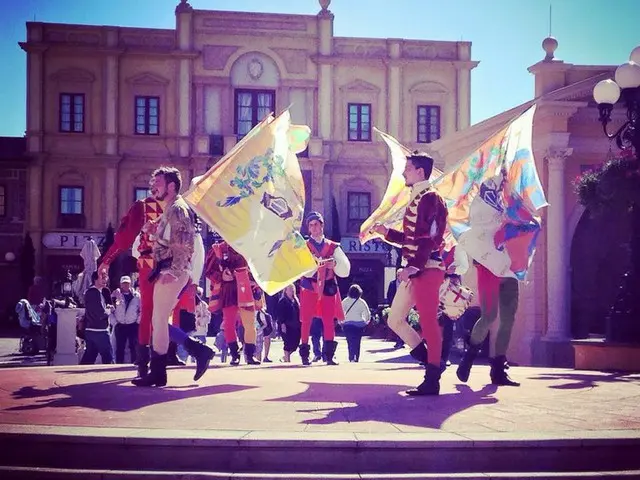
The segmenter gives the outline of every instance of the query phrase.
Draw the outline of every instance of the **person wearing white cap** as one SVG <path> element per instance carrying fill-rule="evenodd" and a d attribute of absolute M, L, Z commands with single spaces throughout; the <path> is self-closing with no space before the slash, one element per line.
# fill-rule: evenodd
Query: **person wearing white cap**
<path fill-rule="evenodd" d="M 141 309 L 140 294 L 131 288 L 131 278 L 123 275 L 120 279 L 120 287 L 113 292 L 112 296 L 115 300 L 115 309 L 113 316 L 115 323 L 114 331 L 116 343 L 115 355 L 117 364 L 124 364 L 124 354 L 126 345 L 128 345 L 131 355 L 131 362 L 135 364 L 136 358 L 138 332 L 138 327 L 140 320 Z"/>

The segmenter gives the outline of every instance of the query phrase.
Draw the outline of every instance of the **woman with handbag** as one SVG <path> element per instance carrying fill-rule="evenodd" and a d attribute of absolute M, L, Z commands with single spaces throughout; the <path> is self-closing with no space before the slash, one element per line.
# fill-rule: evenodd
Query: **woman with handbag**
<path fill-rule="evenodd" d="M 342 323 L 344 333 L 347 341 L 349 358 L 349 362 L 358 362 L 360 357 L 361 343 L 364 330 L 371 318 L 370 310 L 367 303 L 362 297 L 362 290 L 359 285 L 354 284 L 349 287 L 348 296 L 342 302 L 342 306 L 345 313 L 345 319 Z"/>

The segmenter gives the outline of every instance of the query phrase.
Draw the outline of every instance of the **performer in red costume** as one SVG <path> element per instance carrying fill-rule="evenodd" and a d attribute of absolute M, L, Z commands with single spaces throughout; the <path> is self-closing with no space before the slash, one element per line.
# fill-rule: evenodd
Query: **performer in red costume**
<path fill-rule="evenodd" d="M 327 365 L 338 365 L 333 359 L 336 348 L 334 319 L 343 320 L 344 316 L 336 276 L 346 278 L 350 272 L 350 261 L 337 243 L 324 238 L 324 218 L 319 212 L 311 212 L 306 219 L 310 234 L 307 244 L 312 253 L 318 261 L 318 268 L 301 279 L 300 311 L 301 323 L 301 342 L 299 350 L 303 365 L 310 365 L 309 359 L 310 347 L 308 343 L 312 321 L 315 316 L 321 318 L 323 323 L 324 355 Z"/>
<path fill-rule="evenodd" d="M 138 346 L 137 356 L 138 378 L 146 378 L 149 365 L 153 307 L 153 298 L 154 284 L 148 280 L 154 268 L 152 235 L 155 233 L 156 223 L 163 212 L 162 199 L 151 196 L 141 200 L 136 201 L 130 208 L 126 215 L 122 218 L 114 239 L 114 243 L 104 255 L 98 270 L 108 269 L 109 265 L 122 253 L 130 249 L 138 237 L 137 253 L 138 253 L 137 267 L 139 275 L 138 283 L 141 299 L 141 313 L 138 334 Z M 176 339 L 188 349 L 192 350 L 196 355 L 191 354 L 198 361 L 200 357 L 200 362 L 197 366 L 195 380 L 199 379 L 207 369 L 212 352 L 203 350 L 199 345 L 193 345 L 194 340 L 189 338 L 185 339 L 171 328 L 169 332 L 173 330 L 172 341 Z M 150 179 L 150 188 L 153 195 L 155 190 L 155 176 Z"/>
<path fill-rule="evenodd" d="M 225 341 L 229 347 L 231 358 L 231 365 L 238 365 L 240 361 L 239 349 L 237 340 L 236 323 L 239 316 L 244 328 L 244 347 L 246 363 L 254 366 L 261 363 L 254 358 L 256 346 L 255 312 L 261 309 L 264 302 L 264 295 L 253 279 L 245 258 L 224 241 L 214 244 L 207 254 L 205 262 L 205 274 L 211 283 L 211 292 L 209 309 L 212 313 L 217 311 L 222 310 Z"/>
<path fill-rule="evenodd" d="M 440 387 L 440 362 L 442 343 L 442 334 L 437 319 L 439 303 L 439 291 L 444 278 L 444 265 L 440 254 L 447 220 L 447 211 L 444 201 L 437 192 L 430 187 L 429 179 L 433 166 L 433 159 L 424 153 L 415 152 L 408 156 L 404 174 L 406 185 L 411 187 L 411 198 L 404 215 L 403 224 L 403 231 L 393 230 L 377 223 L 372 229 L 383 236 L 386 242 L 402 247 L 402 269 L 397 273 L 398 287 L 388 318 L 388 326 L 412 348 L 411 356 L 426 365 L 425 379 L 417 388 L 408 391 L 408 395 L 438 395 Z M 405 319 L 410 310 L 415 305 L 419 314 L 423 340 L 408 324 Z"/>
<path fill-rule="evenodd" d="M 138 200 L 132 205 L 127 213 L 121 220 L 112 245 L 102 258 L 98 271 L 107 268 L 121 254 L 133 246 L 135 239 L 139 236 L 137 268 L 139 275 L 138 285 L 141 298 L 141 313 L 138 334 L 138 349 L 137 353 L 138 365 L 138 377 L 144 377 L 148 374 L 149 352 L 153 306 L 153 283 L 149 282 L 148 278 L 153 269 L 152 247 L 153 243 L 150 237 L 153 229 L 153 222 L 159 218 L 163 211 L 161 203 L 152 197 L 148 197 L 143 200 Z"/>

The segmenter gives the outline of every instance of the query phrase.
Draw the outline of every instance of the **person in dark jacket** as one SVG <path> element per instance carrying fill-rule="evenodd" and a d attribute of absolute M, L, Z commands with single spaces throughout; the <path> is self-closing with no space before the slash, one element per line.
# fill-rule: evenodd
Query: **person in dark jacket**
<path fill-rule="evenodd" d="M 113 352 L 108 329 L 109 325 L 108 317 L 113 312 L 113 306 L 106 303 L 102 290 L 108 283 L 108 276 L 105 270 L 100 275 L 97 271 L 92 273 L 92 286 L 84 293 L 85 303 L 85 333 L 86 349 L 81 360 L 80 364 L 85 365 L 94 364 L 99 353 L 103 364 L 109 364 L 113 363 Z"/>
<path fill-rule="evenodd" d="M 284 345 L 283 349 L 284 353 L 283 362 L 290 363 L 290 356 L 299 346 L 301 334 L 300 307 L 294 286 L 290 285 L 285 288 L 277 306 L 277 324 L 282 336 Z"/>

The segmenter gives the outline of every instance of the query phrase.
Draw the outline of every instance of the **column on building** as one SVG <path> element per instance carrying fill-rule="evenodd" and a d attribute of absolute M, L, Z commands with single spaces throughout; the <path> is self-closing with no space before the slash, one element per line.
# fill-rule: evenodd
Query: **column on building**
<path fill-rule="evenodd" d="M 179 156 L 184 157 L 189 156 L 190 146 L 191 91 L 191 59 L 186 55 L 179 55 L 177 96 L 178 116 Z M 187 1 L 182 1 L 176 8 L 176 25 L 177 47 L 180 52 L 186 53 L 191 51 L 192 47 L 192 35 L 193 9 Z"/>
<path fill-rule="evenodd" d="M 319 66 L 319 91 L 318 95 L 319 115 L 319 136 L 324 140 L 330 139 L 332 135 L 332 106 L 333 66 L 327 59 L 333 54 L 333 25 L 334 15 L 327 9 L 329 2 L 324 2 L 323 8 L 318 15 L 319 39 L 319 49 L 320 57 L 318 62 Z"/>
<path fill-rule="evenodd" d="M 115 164 L 107 166 L 106 170 L 104 198 L 105 204 L 105 215 L 104 224 L 108 226 L 109 222 L 115 228 L 118 224 L 118 213 L 117 209 L 118 205 L 117 184 L 117 168 Z M 101 220 L 99 224 L 94 226 L 101 228 L 103 223 Z"/>
<path fill-rule="evenodd" d="M 550 341 L 560 341 L 567 340 L 569 331 L 568 318 L 568 269 L 569 243 L 566 237 L 565 199 L 565 167 L 567 157 L 571 155 L 573 148 L 560 148 L 558 149 L 549 149 L 545 157 L 548 165 L 548 178 L 547 193 L 549 205 L 547 212 L 547 219 L 545 227 L 547 239 L 546 245 L 547 249 L 547 330 L 543 340 Z"/>
<path fill-rule="evenodd" d="M 36 270 L 41 272 L 43 268 L 42 261 L 43 207 L 43 191 L 44 159 L 42 154 L 44 129 L 43 128 L 43 91 L 44 81 L 43 63 L 44 47 L 41 43 L 43 39 L 43 29 L 42 24 L 27 24 L 27 43 L 20 44 L 27 54 L 27 72 L 28 76 L 27 85 L 27 152 L 33 158 L 28 167 L 28 182 L 27 221 L 28 229 L 37 252 L 36 259 Z"/>
<path fill-rule="evenodd" d="M 118 31 L 114 29 L 107 32 L 107 48 L 112 49 L 105 57 L 105 87 L 103 91 L 105 109 L 104 114 L 105 136 L 105 153 L 109 156 L 116 156 L 118 152 L 117 109 L 119 94 L 119 64 L 118 57 L 119 53 L 116 49 L 118 45 Z M 102 197 L 105 204 L 105 218 L 99 223 L 99 228 L 110 223 L 115 227 L 118 220 L 118 173 L 119 161 L 113 160 L 106 168 L 104 197 Z"/>
<path fill-rule="evenodd" d="M 117 117 L 118 89 L 119 68 L 118 57 L 119 53 L 115 50 L 118 44 L 118 31 L 114 29 L 107 32 L 107 47 L 113 50 L 108 53 L 105 58 L 106 65 L 105 72 L 105 87 L 104 91 L 105 117 L 105 128 L 106 140 L 105 151 L 107 155 L 117 155 Z"/>
<path fill-rule="evenodd" d="M 468 63 L 462 63 L 457 66 L 457 97 L 456 105 L 457 117 L 456 122 L 457 130 L 461 130 L 467 128 L 470 124 L 470 68 L 474 68 Z M 470 62 L 471 58 L 471 44 L 467 42 L 458 42 L 458 60 L 462 62 Z"/>
<path fill-rule="evenodd" d="M 388 79 L 388 118 L 387 129 L 392 136 L 400 139 L 401 127 L 400 129 L 401 117 L 401 68 L 398 61 L 400 57 L 400 44 L 398 40 L 391 40 L 389 46 L 389 55 L 390 59 L 387 65 Z"/>
<path fill-rule="evenodd" d="M 42 238 L 43 234 L 43 180 L 44 172 L 42 155 L 36 155 L 29 164 L 28 169 L 28 173 L 27 212 L 26 219 L 28 227 L 27 230 L 29 232 L 36 250 L 36 271 L 43 272 L 43 266 L 42 264 L 43 258 Z"/>

